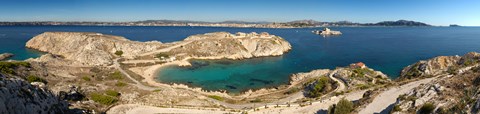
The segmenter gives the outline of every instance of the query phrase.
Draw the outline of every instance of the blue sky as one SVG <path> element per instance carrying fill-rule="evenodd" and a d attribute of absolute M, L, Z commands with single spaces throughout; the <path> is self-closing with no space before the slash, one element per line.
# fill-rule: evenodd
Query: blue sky
<path fill-rule="evenodd" d="M 480 26 L 480 0 L 234 0 L 130 0 L 2 0 L 0 3 L 0 21 L 129 21 L 165 19 L 178 20 L 217 21 L 233 20 L 252 21 L 260 21 L 283 22 L 295 20 L 310 19 L 321 21 L 341 21 L 345 20 L 355 22 L 376 22 L 388 20 L 397 20 L 402 19 L 419 21 L 435 25 L 442 25 L 457 24 L 473 26 Z"/>

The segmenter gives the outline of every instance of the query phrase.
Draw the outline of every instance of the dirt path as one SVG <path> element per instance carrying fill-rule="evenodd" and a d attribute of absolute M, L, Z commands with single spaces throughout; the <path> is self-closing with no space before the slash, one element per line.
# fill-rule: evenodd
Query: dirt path
<path fill-rule="evenodd" d="M 437 77 L 432 77 L 434 78 L 429 78 L 416 81 L 408 83 L 404 85 L 397 87 L 390 88 L 390 89 L 379 94 L 371 103 L 367 105 L 367 107 L 360 111 L 359 114 L 368 114 L 379 113 L 385 109 L 390 105 L 396 102 L 396 98 L 397 99 L 399 95 L 404 94 L 408 92 L 414 88 L 419 86 L 419 85 L 427 83 L 431 81 Z"/>
<path fill-rule="evenodd" d="M 140 89 L 150 91 L 152 91 L 159 88 L 156 88 L 144 85 L 143 84 L 132 77 L 124 70 L 120 67 L 120 65 L 118 61 L 121 58 L 118 58 L 114 60 L 114 64 L 113 66 L 125 76 L 134 82 L 135 82 L 135 86 L 136 86 Z"/>
<path fill-rule="evenodd" d="M 339 79 L 334 77 L 333 75 L 337 72 L 337 70 L 333 70 L 335 71 L 332 71 L 329 75 L 330 78 L 340 84 L 339 85 L 334 91 L 335 92 L 340 92 L 346 89 L 346 85 L 343 81 Z"/>

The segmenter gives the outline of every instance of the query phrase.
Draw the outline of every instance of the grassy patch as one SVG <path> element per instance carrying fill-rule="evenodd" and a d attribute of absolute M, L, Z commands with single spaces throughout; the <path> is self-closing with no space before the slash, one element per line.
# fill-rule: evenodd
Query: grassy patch
<path fill-rule="evenodd" d="M 82 79 L 86 81 L 91 81 L 91 78 L 87 76 L 83 76 Z"/>
<path fill-rule="evenodd" d="M 112 90 L 108 90 L 104 92 L 106 93 L 104 94 L 111 96 L 116 97 L 120 96 L 120 93 L 118 91 Z"/>
<path fill-rule="evenodd" d="M 357 84 L 356 87 L 362 90 L 363 90 L 373 87 L 373 84 L 369 83 L 365 84 Z"/>
<path fill-rule="evenodd" d="M 101 104 L 108 105 L 110 105 L 115 103 L 119 100 L 117 98 L 109 96 L 96 93 L 94 93 L 90 94 L 91 101 L 92 100 Z"/>
<path fill-rule="evenodd" d="M 124 78 L 120 71 L 115 71 L 115 72 L 110 74 L 110 78 L 113 79 L 118 79 L 119 80 Z"/>
<path fill-rule="evenodd" d="M 27 77 L 27 81 L 31 83 L 34 82 L 38 82 L 47 83 L 47 81 L 41 78 L 36 76 L 31 75 Z"/>
<path fill-rule="evenodd" d="M 156 89 L 156 90 L 151 91 L 153 92 L 159 92 L 163 90 L 160 89 Z"/>
<path fill-rule="evenodd" d="M 119 87 L 123 87 L 127 85 L 126 83 L 120 81 L 116 83 L 115 86 Z"/>
<path fill-rule="evenodd" d="M 223 101 L 225 99 L 223 97 L 214 95 L 209 95 L 208 97 L 219 101 Z"/>

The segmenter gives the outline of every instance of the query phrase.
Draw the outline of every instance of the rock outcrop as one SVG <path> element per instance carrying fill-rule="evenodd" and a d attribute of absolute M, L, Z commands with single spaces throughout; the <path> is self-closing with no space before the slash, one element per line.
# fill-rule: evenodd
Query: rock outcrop
<path fill-rule="evenodd" d="M 13 54 L 9 53 L 2 53 L 4 54 L 0 54 L 0 61 L 3 60 L 4 60 L 13 56 L 15 56 Z"/>
<path fill-rule="evenodd" d="M 244 33 L 231 34 L 227 32 L 217 32 L 213 33 L 210 33 L 195 35 L 186 38 L 184 42 L 188 41 L 192 42 L 186 45 L 173 49 L 169 52 L 178 54 L 181 53 L 185 53 L 189 54 L 188 56 L 200 58 L 204 57 L 209 58 L 218 58 L 239 59 L 256 57 L 267 56 L 277 56 L 283 54 L 291 49 L 291 45 L 287 41 L 280 37 L 267 34 L 269 33 L 260 33 L 262 34 L 252 33 L 248 34 Z"/>
<path fill-rule="evenodd" d="M 39 82 L 35 82 L 31 84 L 21 79 L 13 77 L 7 77 L 0 74 L 0 113 L 3 114 L 43 114 L 64 113 L 68 113 L 68 107 L 66 102 L 61 100 L 55 95 L 47 89 L 46 90 L 45 84 Z"/>
<path fill-rule="evenodd" d="M 421 112 L 422 107 L 434 107 L 429 109 L 432 110 L 430 111 L 442 114 L 465 113 L 479 113 L 480 93 L 479 94 L 480 86 L 480 67 L 475 67 L 466 72 L 462 74 L 458 74 L 451 76 L 438 77 L 438 79 L 426 84 L 417 87 L 410 91 L 406 94 L 399 96 L 395 105 L 393 112 L 398 113 L 410 113 Z"/>
<path fill-rule="evenodd" d="M 113 59 L 116 55 L 115 56 L 115 52 L 120 51 L 124 53 L 121 56 L 128 58 L 132 58 L 139 54 L 159 49 L 161 45 L 162 46 L 160 42 L 141 42 L 131 41 L 123 37 L 117 36 L 108 35 L 104 35 L 99 33 L 92 33 L 70 32 L 46 32 L 36 36 L 30 40 L 26 43 L 26 47 L 50 53 L 56 55 L 60 55 L 67 59 L 76 61 L 82 64 L 89 65 L 104 65 L 111 64 Z"/>
<path fill-rule="evenodd" d="M 463 56 L 442 56 L 436 57 L 432 59 L 427 60 L 423 60 L 416 63 L 408 66 L 404 68 L 401 72 L 400 78 L 403 79 L 410 79 L 418 77 L 424 77 L 433 76 L 441 74 L 445 74 L 446 72 L 451 74 L 454 73 L 460 73 L 473 67 L 477 65 L 480 61 L 480 54 L 475 52 L 471 52 L 469 53 L 468 53 Z"/>

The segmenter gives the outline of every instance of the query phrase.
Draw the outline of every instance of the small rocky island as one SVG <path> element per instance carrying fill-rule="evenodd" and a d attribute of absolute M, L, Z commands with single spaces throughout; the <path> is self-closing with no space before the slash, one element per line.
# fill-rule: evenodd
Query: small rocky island
<path fill-rule="evenodd" d="M 335 31 L 331 30 L 328 28 L 324 28 L 324 30 L 319 31 L 321 30 L 317 30 L 311 31 L 316 34 L 326 36 L 335 35 L 339 35 L 343 34 L 339 31 Z"/>

